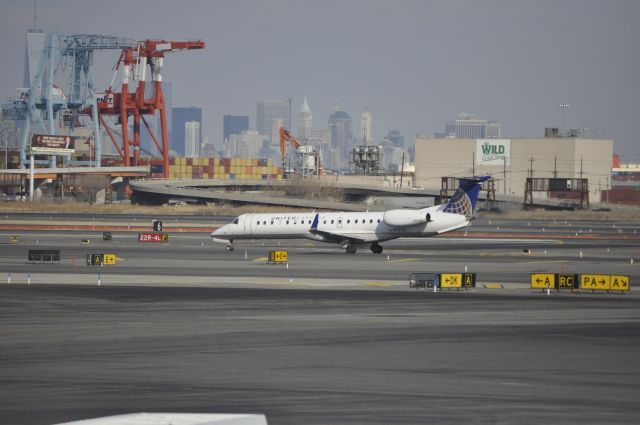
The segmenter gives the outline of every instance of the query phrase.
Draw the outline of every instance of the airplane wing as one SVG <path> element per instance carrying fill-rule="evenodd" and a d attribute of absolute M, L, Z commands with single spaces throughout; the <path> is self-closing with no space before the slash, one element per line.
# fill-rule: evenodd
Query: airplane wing
<path fill-rule="evenodd" d="M 267 421 L 265 416 L 261 414 L 213 414 L 191 413 L 133 413 L 90 419 L 61 423 L 56 425 L 267 425 Z"/>

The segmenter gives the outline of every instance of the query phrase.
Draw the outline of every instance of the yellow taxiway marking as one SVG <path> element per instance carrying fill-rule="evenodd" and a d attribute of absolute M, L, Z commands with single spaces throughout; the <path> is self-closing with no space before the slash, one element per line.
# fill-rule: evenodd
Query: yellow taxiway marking
<path fill-rule="evenodd" d="M 422 259 L 416 258 L 406 258 L 404 259 L 399 259 L 389 260 L 387 261 L 388 263 L 403 262 L 418 261 Z"/>
<path fill-rule="evenodd" d="M 483 285 L 483 287 L 487 289 L 503 289 L 503 285 L 502 284 L 492 283 L 488 283 Z"/>
<path fill-rule="evenodd" d="M 251 261 L 257 262 L 260 261 L 267 261 L 268 259 L 268 257 L 259 257 L 261 258 L 257 258 Z"/>
<path fill-rule="evenodd" d="M 391 285 L 389 284 L 384 283 L 380 282 L 369 282 L 368 281 L 367 286 L 384 287 L 391 287 Z"/>

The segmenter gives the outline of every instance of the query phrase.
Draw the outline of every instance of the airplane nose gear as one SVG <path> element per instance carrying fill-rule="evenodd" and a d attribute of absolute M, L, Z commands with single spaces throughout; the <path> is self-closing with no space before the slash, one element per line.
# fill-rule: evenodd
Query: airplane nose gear
<path fill-rule="evenodd" d="M 381 254 L 383 251 L 383 247 L 379 245 L 380 244 L 373 242 L 375 243 L 371 243 L 370 246 L 371 251 L 375 254 Z"/>
<path fill-rule="evenodd" d="M 226 250 L 230 252 L 234 250 L 233 241 L 231 240 L 229 240 L 229 244 L 226 246 Z"/>

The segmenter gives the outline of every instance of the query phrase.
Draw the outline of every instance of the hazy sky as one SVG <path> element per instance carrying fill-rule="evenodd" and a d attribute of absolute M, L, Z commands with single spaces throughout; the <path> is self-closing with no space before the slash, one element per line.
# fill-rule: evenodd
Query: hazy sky
<path fill-rule="evenodd" d="M 115 35 L 137 39 L 158 38 L 179 40 L 201 38 L 207 42 L 206 50 L 168 54 L 164 78 L 173 82 L 174 104 L 181 106 L 201 106 L 204 110 L 204 136 L 219 141 L 222 137 L 222 117 L 226 114 L 249 115 L 254 128 L 256 101 L 295 98 L 294 118 L 306 94 L 313 116 L 314 128 L 325 128 L 336 101 L 352 116 L 357 131 L 361 112 L 368 106 L 373 112 L 373 139 L 379 142 L 390 129 L 399 129 L 411 143 L 415 135 L 443 131 L 445 120 L 465 111 L 504 124 L 504 137 L 542 136 L 545 127 L 562 125 L 561 102 L 572 105 L 566 112 L 566 128 L 588 127 L 615 141 L 614 149 L 626 161 L 640 161 L 640 1 L 538 0 L 508 1 L 308 0 L 172 0 L 38 0 L 38 26 L 46 31 Z M 9 98 L 22 83 L 26 30 L 33 25 L 33 2 L 29 0 L 0 0 L 0 98 Z M 98 53 L 93 72 L 97 88 L 107 88 L 117 56 L 111 51 Z"/>

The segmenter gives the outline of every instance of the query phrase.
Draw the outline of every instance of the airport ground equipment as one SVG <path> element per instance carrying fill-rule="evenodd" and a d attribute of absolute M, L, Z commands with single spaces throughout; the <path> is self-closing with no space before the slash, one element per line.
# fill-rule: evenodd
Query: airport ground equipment
<path fill-rule="evenodd" d="M 163 228 L 163 222 L 159 220 L 153 220 L 152 223 L 153 230 L 156 232 L 161 232 Z"/>
<path fill-rule="evenodd" d="M 109 231 L 104 231 L 103 234 L 103 240 L 106 241 L 111 241 L 112 239 L 112 233 Z"/>
<path fill-rule="evenodd" d="M 61 259 L 60 250 L 40 249 L 28 249 L 28 260 L 30 263 L 37 262 L 43 263 L 48 262 L 60 262 Z"/>

